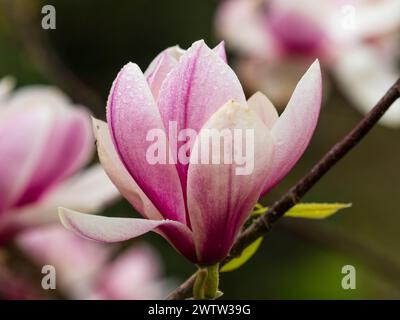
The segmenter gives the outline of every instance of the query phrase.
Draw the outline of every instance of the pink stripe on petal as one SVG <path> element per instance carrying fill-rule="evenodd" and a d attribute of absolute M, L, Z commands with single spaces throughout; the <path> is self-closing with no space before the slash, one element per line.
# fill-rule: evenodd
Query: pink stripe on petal
<path fill-rule="evenodd" d="M 148 133 L 154 130 L 165 133 L 160 115 L 151 92 L 142 72 L 136 64 L 128 63 L 121 71 L 117 77 L 110 93 L 107 110 L 108 125 L 116 149 L 126 169 L 142 190 L 165 218 L 178 221 L 185 222 L 185 209 L 182 191 L 175 165 L 163 163 L 150 164 L 147 155 L 148 148 L 155 142 L 147 140 Z"/>
<path fill-rule="evenodd" d="M 222 260 L 228 253 L 238 232 L 259 198 L 265 178 L 270 172 L 270 161 L 273 151 L 273 142 L 268 129 L 254 111 L 247 106 L 243 106 L 231 101 L 218 110 L 203 127 L 197 138 L 192 154 L 191 160 L 200 159 L 199 146 L 208 135 L 207 129 L 216 129 L 211 135 L 217 138 L 223 129 L 235 129 L 240 132 L 244 141 L 243 148 L 245 148 L 247 143 L 251 146 L 251 140 L 245 137 L 248 129 L 255 142 L 247 155 L 245 150 L 242 154 L 246 155 L 249 168 L 247 175 L 239 175 L 237 169 L 244 166 L 237 164 L 223 164 L 223 156 L 221 155 L 221 164 L 200 164 L 190 163 L 188 174 L 188 207 L 195 240 L 198 258 L 201 264 L 211 264 Z M 251 163 L 255 164 L 251 170 Z M 235 144 L 240 140 L 234 140 Z M 239 149 L 240 153 L 244 149 Z"/>
<path fill-rule="evenodd" d="M 282 179 L 293 167 L 302 155 L 309 143 L 316 127 L 320 111 L 322 94 L 322 83 L 320 67 L 318 60 L 316 60 L 300 80 L 286 108 L 274 125 L 271 131 L 275 145 L 275 151 L 272 163 L 272 168 L 271 175 L 268 179 L 263 189 L 263 195 L 265 194 Z"/>
<path fill-rule="evenodd" d="M 170 121 L 177 121 L 177 133 L 184 129 L 192 129 L 198 132 L 211 115 L 229 100 L 235 100 L 242 104 L 246 102 L 242 87 L 237 77 L 231 68 L 212 50 L 202 41 L 198 41 L 193 44 L 181 58 L 177 66 L 168 75 L 164 81 L 160 91 L 158 103 L 160 111 L 167 133 L 169 132 L 169 125 Z M 178 162 L 177 167 L 183 189 L 186 190 L 186 185 L 187 165 Z M 179 142 L 177 146 L 178 150 L 185 142 Z M 177 149 L 172 151 L 176 153 Z"/>

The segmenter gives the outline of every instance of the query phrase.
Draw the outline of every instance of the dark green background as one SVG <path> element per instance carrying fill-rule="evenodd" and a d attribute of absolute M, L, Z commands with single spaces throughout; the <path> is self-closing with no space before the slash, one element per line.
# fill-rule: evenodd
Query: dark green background
<path fill-rule="evenodd" d="M 266 238 L 259 252 L 246 266 L 235 272 L 222 275 L 221 289 L 225 292 L 224 298 L 288 299 L 294 298 L 309 299 L 400 298 L 400 274 L 393 272 L 399 269 L 400 229 L 399 195 L 400 179 L 400 132 L 377 126 L 363 142 L 322 179 L 306 197 L 305 201 L 334 202 L 353 202 L 352 207 L 325 221 L 281 221 Z M 211 47 L 220 41 L 213 34 L 213 20 L 217 1 L 159 0 L 104 1 L 94 0 L 64 0 L 52 1 L 17 0 L 12 1 L 22 16 L 17 17 L 8 6 L 1 7 L 0 18 L 0 76 L 15 75 L 19 85 L 39 83 L 50 83 L 61 87 L 79 102 L 91 107 L 96 116 L 105 118 L 105 105 L 97 99 L 81 99 L 51 72 L 42 67 L 48 62 L 46 56 L 32 54 L 29 42 L 35 42 L 35 36 L 28 35 L 39 33 L 42 40 L 50 46 L 45 50 L 53 50 L 67 69 L 74 73 L 104 101 L 114 78 L 121 67 L 129 60 L 138 63 L 143 70 L 157 53 L 166 47 L 177 44 L 185 48 L 196 40 L 203 38 Z M 263 202 L 270 203 L 301 177 L 331 146 L 354 126 L 361 117 L 341 95 L 327 73 L 323 73 L 327 89 L 323 92 L 325 99 L 317 131 L 306 153 L 292 172 Z M 148 241 L 158 248 L 165 263 L 165 275 L 180 281 L 195 270 L 161 238 L 152 234 L 122 245 L 130 245 L 137 241 Z M 53 4 L 57 11 L 57 30 L 40 30 L 40 9 L 43 4 Z M 346 290 L 341 289 L 341 267 L 349 263 L 357 268 L 357 290 Z M 108 215 L 128 216 L 136 213 L 125 200 L 103 211 Z M 31 21 L 26 25 L 21 25 L 21 21 Z M 230 54 L 231 61 L 236 58 Z"/>

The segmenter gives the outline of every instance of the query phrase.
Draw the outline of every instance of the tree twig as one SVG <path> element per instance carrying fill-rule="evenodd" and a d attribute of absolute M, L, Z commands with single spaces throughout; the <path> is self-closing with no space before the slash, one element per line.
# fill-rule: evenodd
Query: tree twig
<path fill-rule="evenodd" d="M 277 221 L 307 193 L 324 175 L 356 145 L 361 141 L 390 107 L 400 96 L 400 80 L 399 78 L 374 107 L 342 140 L 332 147 L 312 169 L 284 195 L 277 201 L 273 204 L 269 210 L 258 218 L 254 220 L 253 224 L 245 230 L 239 235 L 228 256 L 221 265 L 226 263 L 235 257 L 239 256 L 246 247 L 269 231 L 273 223 Z M 166 299 L 184 299 L 190 296 L 191 290 L 195 277 L 191 276 L 189 279 L 168 295 Z"/>

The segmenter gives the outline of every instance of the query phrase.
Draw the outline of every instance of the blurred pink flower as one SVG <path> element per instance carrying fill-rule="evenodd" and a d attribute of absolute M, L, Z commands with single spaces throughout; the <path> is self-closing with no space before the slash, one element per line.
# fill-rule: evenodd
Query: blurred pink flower
<path fill-rule="evenodd" d="M 109 180 L 99 164 L 84 171 L 80 171 L 92 157 L 94 142 L 92 135 L 90 115 L 86 109 L 79 107 L 73 107 L 68 98 L 55 88 L 42 86 L 29 86 L 10 93 L 12 86 L 8 78 L 0 82 L 0 243 L 5 242 L 17 232 L 22 229 L 58 220 L 57 207 L 61 205 L 70 206 L 80 210 L 95 211 L 118 196 L 118 192 Z"/>
<path fill-rule="evenodd" d="M 232 69 L 227 64 L 223 44 L 212 50 L 202 41 L 197 41 L 186 51 L 176 47 L 167 49 L 157 56 L 144 75 L 136 64 L 128 63 L 117 76 L 110 93 L 108 104 L 108 124 L 98 120 L 94 121 L 99 157 L 101 162 L 111 179 L 125 197 L 146 219 L 114 218 L 86 215 L 66 209 L 60 209 L 60 217 L 66 227 L 89 239 L 106 242 L 115 242 L 129 239 L 153 230 L 165 237 L 174 247 L 193 263 L 208 265 L 218 262 L 227 255 L 241 227 L 261 195 L 266 193 L 288 173 L 303 153 L 311 138 L 317 123 L 321 101 L 321 75 L 318 61 L 314 63 L 299 82 L 285 111 L 280 117 L 270 101 L 262 93 L 257 93 L 247 101 L 240 83 Z M 248 175 L 235 175 L 236 164 L 182 164 L 150 164 L 146 158 L 146 151 L 151 143 L 146 138 L 148 132 L 155 128 L 168 133 L 170 120 L 178 122 L 178 132 L 182 129 L 194 129 L 197 133 L 195 147 L 208 129 L 215 129 L 217 136 L 222 129 L 252 130 L 254 134 L 254 150 L 250 156 L 254 162 L 254 170 Z M 197 159 L 197 148 L 190 157 Z M 171 151 L 173 142 L 169 140 Z"/>
<path fill-rule="evenodd" d="M 17 243 L 39 266 L 48 265 L 54 266 L 56 271 L 57 288 L 68 298 L 73 299 L 127 299 L 131 300 L 150 299 L 161 299 L 166 294 L 169 287 L 168 281 L 162 279 L 161 263 L 155 252 L 148 246 L 138 245 L 124 252 L 111 261 L 114 250 L 109 246 L 85 240 L 69 232 L 62 227 L 53 225 L 38 228 L 21 233 L 17 238 Z"/>
<path fill-rule="evenodd" d="M 287 101 L 297 78 L 306 65 L 318 57 L 323 65 L 331 70 L 343 91 L 353 100 L 355 106 L 362 112 L 368 112 L 397 78 L 398 70 L 396 63 L 400 52 L 399 40 L 400 22 L 400 0 L 327 0 L 323 1 L 315 0 L 226 0 L 221 4 L 216 17 L 216 28 L 220 37 L 226 40 L 228 45 L 237 49 L 242 54 L 237 67 L 244 81 L 251 87 L 265 92 L 271 96 L 272 100 L 282 105 Z M 390 126 L 400 126 L 400 102 L 383 116 L 381 123 Z"/>

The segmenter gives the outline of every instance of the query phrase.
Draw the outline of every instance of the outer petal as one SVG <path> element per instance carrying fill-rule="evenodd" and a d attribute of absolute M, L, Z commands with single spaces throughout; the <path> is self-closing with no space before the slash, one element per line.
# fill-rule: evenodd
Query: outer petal
<path fill-rule="evenodd" d="M 139 212 L 145 217 L 150 219 L 161 220 L 162 216 L 145 194 L 126 170 L 119 157 L 112 142 L 110 134 L 106 123 L 100 120 L 93 119 L 93 127 L 97 143 L 97 147 L 100 161 L 104 169 L 111 180 L 121 193 L 135 208 Z"/>
<path fill-rule="evenodd" d="M 149 219 L 158 220 L 163 220 L 162 216 L 158 210 L 125 169 L 118 156 L 112 143 L 106 123 L 102 121 L 94 119 L 93 124 L 97 141 L 98 152 L 101 163 L 109 176 L 121 193 L 141 214 Z M 159 228 L 159 233 L 171 242 L 174 246 L 179 251 L 191 261 L 196 261 L 193 242 L 192 235 L 188 228 L 184 227 L 178 228 L 174 225 L 164 225 Z"/>
<path fill-rule="evenodd" d="M 335 75 L 339 81 L 339 84 L 343 91 L 347 93 L 349 98 L 353 101 L 356 107 L 363 113 L 369 112 L 391 85 L 395 82 L 398 77 L 398 72 L 395 62 L 380 56 L 378 52 L 371 51 L 365 46 L 360 48 L 354 48 L 347 53 L 342 55 L 338 61 L 333 66 Z M 400 128 L 400 101 L 396 101 L 380 120 L 380 124 L 395 128 Z"/>
<path fill-rule="evenodd" d="M 129 63 L 122 70 L 115 81 L 109 97 L 107 115 L 109 128 L 117 151 L 125 167 L 136 182 L 162 214 L 166 218 L 178 221 L 185 222 L 185 209 L 181 187 L 176 169 L 173 164 L 162 164 L 158 163 L 151 165 L 146 157 L 147 151 L 151 144 L 146 137 L 151 130 L 165 131 L 156 105 L 146 81 L 137 64 Z"/>
<path fill-rule="evenodd" d="M 318 119 L 320 110 L 322 93 L 322 84 L 320 67 L 317 59 L 311 66 L 299 82 L 285 110 L 276 122 L 271 131 L 275 145 L 275 151 L 272 163 L 271 177 L 268 178 L 263 190 L 263 194 L 267 193 L 270 189 L 274 186 L 289 172 L 301 156 L 308 145 L 314 132 Z"/>
<path fill-rule="evenodd" d="M 81 213 L 64 208 L 59 208 L 59 216 L 61 221 L 65 228 L 72 231 L 85 238 L 101 242 L 110 243 L 123 241 L 134 238 L 153 230 L 164 224 L 178 224 L 180 223 L 168 220 L 154 220 L 130 218 L 120 218 L 108 217 L 86 214 Z"/>
<path fill-rule="evenodd" d="M 198 135 L 192 155 L 188 173 L 188 207 L 195 239 L 197 253 L 200 263 L 209 264 L 219 261 L 227 255 L 240 228 L 259 198 L 262 187 L 266 177 L 270 171 L 270 161 L 273 151 L 273 143 L 268 129 L 254 111 L 231 100 L 216 112 L 205 125 Z M 248 163 L 253 162 L 254 166 L 248 175 L 238 175 L 237 168 L 242 166 L 235 164 L 195 164 L 195 159 L 199 159 L 199 146 L 203 145 L 202 139 L 208 139 L 209 129 L 218 129 L 210 133 L 217 138 L 223 129 L 234 129 L 242 133 L 244 141 L 250 145 L 250 140 L 246 138 L 246 130 L 250 130 L 254 139 L 254 146 L 249 153 L 245 152 Z M 236 145 L 238 140 L 233 141 Z"/>
<path fill-rule="evenodd" d="M 198 132 L 211 115 L 229 100 L 232 99 L 241 103 L 245 104 L 246 100 L 242 88 L 238 79 L 233 71 L 217 54 L 207 47 L 204 41 L 198 41 L 182 56 L 177 67 L 167 76 L 161 88 L 158 102 L 160 111 L 165 127 L 168 133 L 169 124 L 171 120 L 177 122 L 177 133 L 184 129 L 192 129 Z M 184 191 L 186 188 L 186 183 L 187 165 L 178 163 L 177 167 L 181 180 Z M 178 148 L 184 143 L 180 141 Z M 171 152 L 177 152 L 176 149 Z"/>
<path fill-rule="evenodd" d="M 192 234 L 186 226 L 179 222 L 168 220 L 154 220 L 130 218 L 119 218 L 107 217 L 85 214 L 63 208 L 59 208 L 59 213 L 60 219 L 63 225 L 68 229 L 87 239 L 109 243 L 124 241 L 141 235 L 150 231 L 156 231 L 162 235 L 179 251 L 188 259 L 196 263 Z"/>
<path fill-rule="evenodd" d="M 258 115 L 267 127 L 271 129 L 279 117 L 278 113 L 276 109 L 272 103 L 265 95 L 260 92 L 256 92 L 248 101 L 248 104 Z"/>

